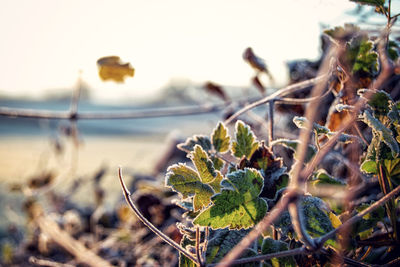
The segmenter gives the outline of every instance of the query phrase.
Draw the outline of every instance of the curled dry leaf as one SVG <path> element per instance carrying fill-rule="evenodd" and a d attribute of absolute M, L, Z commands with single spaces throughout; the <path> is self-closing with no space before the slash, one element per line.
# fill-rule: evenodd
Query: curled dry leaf
<path fill-rule="evenodd" d="M 120 57 L 116 56 L 106 56 L 108 57 L 103 57 L 97 60 L 98 71 L 100 78 L 104 81 L 110 80 L 121 83 L 124 82 L 125 78 L 128 77 L 133 77 L 134 75 L 134 69 L 131 65 L 130 63 L 122 63 Z"/>

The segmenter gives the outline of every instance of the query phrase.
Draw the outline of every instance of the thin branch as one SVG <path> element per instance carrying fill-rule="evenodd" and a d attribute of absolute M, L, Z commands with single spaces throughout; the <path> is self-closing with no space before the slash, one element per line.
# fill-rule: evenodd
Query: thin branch
<path fill-rule="evenodd" d="M 120 166 L 119 171 L 119 178 L 121 185 L 123 193 L 127 202 L 135 214 L 142 222 L 148 228 L 165 242 L 183 254 L 188 258 L 198 265 L 200 264 L 194 256 L 174 241 L 168 236 L 163 233 L 142 215 L 139 210 L 136 206 L 131 198 L 131 194 L 128 189 L 124 181 L 122 174 L 122 169 Z"/>
<path fill-rule="evenodd" d="M 373 211 L 384 204 L 388 201 L 393 197 L 397 195 L 400 191 L 400 186 L 397 186 L 396 188 L 382 198 L 376 202 L 374 203 L 366 209 L 356 215 L 348 220 L 344 223 L 335 229 L 321 237 L 315 240 L 319 246 L 321 246 L 328 240 L 335 236 L 337 232 L 341 231 L 342 229 L 352 225 L 362 218 L 364 216 L 369 213 Z"/>
<path fill-rule="evenodd" d="M 268 260 L 273 258 L 277 258 L 293 256 L 304 254 L 308 253 L 307 249 L 303 247 L 299 248 L 293 249 L 290 250 L 277 252 L 264 255 L 257 256 L 245 258 L 243 258 L 229 262 L 229 266 L 243 264 L 253 262 L 258 262 L 264 260 Z M 228 266 L 226 262 L 223 261 L 216 264 L 208 264 L 207 267 L 224 266 Z"/>
<path fill-rule="evenodd" d="M 65 111 L 39 110 L 31 109 L 22 109 L 16 108 L 0 107 L 0 116 L 29 118 L 46 119 L 62 119 L 91 120 L 118 119 L 128 119 L 151 118 L 160 117 L 179 116 L 194 115 L 206 113 L 211 113 L 220 111 L 225 108 L 225 104 L 216 104 L 214 105 L 204 105 L 183 107 L 171 108 L 150 109 L 146 110 L 136 110 L 113 112 L 81 112 L 71 116 L 71 112 Z"/>
<path fill-rule="evenodd" d="M 252 245 L 255 240 L 280 216 L 283 211 L 285 211 L 289 203 L 292 199 L 293 195 L 298 194 L 291 191 L 287 191 L 281 198 L 271 211 L 254 227 L 252 231 L 248 234 L 222 259 L 220 263 L 217 264 L 218 267 L 229 266 L 233 264 L 234 260 L 238 258 L 243 252 L 246 249 L 251 245 Z"/>
<path fill-rule="evenodd" d="M 78 83 L 74 91 L 71 100 L 70 109 L 69 113 L 70 112 L 71 119 L 74 119 L 77 114 L 79 101 L 82 89 L 82 82 L 81 73 L 80 76 L 78 79 Z"/>
<path fill-rule="evenodd" d="M 289 94 L 295 92 L 305 89 L 323 80 L 327 77 L 327 74 L 323 74 L 323 75 L 304 81 L 294 84 L 288 86 L 279 90 L 272 94 L 260 100 L 254 102 L 244 107 L 228 118 L 224 123 L 227 125 L 231 123 L 237 118 L 249 110 L 269 102 L 270 101 L 280 100 L 279 99 L 279 98 Z"/>

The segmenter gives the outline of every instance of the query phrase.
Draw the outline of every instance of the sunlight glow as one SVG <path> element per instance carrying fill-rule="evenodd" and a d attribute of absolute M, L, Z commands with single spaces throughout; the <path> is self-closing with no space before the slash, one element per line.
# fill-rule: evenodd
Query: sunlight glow
<path fill-rule="evenodd" d="M 2 39 L 0 46 L 0 56 L 2 63 L 0 67 L 0 94 L 26 95 L 40 95 L 52 89 L 74 87 L 80 70 L 84 80 L 92 87 L 97 98 L 104 99 L 148 96 L 169 83 L 173 79 L 187 79 L 195 83 L 201 83 L 210 80 L 220 84 L 240 86 L 248 84 L 253 70 L 242 61 L 242 53 L 246 47 L 252 46 L 256 54 L 266 59 L 271 71 L 281 84 L 285 82 L 286 72 L 284 65 L 285 60 L 304 58 L 316 59 L 319 54 L 319 35 L 321 31 L 321 23 L 337 25 L 352 18 L 343 13 L 352 9 L 355 4 L 342 0 L 294 0 L 272 1 L 259 0 L 243 1 L 213 0 L 197 1 L 172 0 L 168 1 L 123 1 L 75 0 L 65 1 L 43 0 L 34 1 L 26 0 L 0 1 L 0 32 Z M 128 79 L 125 84 L 117 84 L 110 82 L 102 82 L 97 74 L 96 60 L 102 56 L 118 55 L 124 62 L 130 62 L 135 69 L 135 77 Z"/>

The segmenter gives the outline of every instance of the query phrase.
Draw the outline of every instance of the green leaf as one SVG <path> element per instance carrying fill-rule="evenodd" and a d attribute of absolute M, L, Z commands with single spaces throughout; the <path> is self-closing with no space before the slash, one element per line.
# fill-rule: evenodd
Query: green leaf
<path fill-rule="evenodd" d="M 221 168 L 222 168 L 224 164 L 223 160 L 222 160 L 216 156 L 211 156 L 211 159 L 213 163 L 215 169 L 217 170 L 221 170 Z"/>
<path fill-rule="evenodd" d="M 178 149 L 179 149 L 185 152 L 190 152 L 194 150 L 195 145 L 199 145 L 206 151 L 210 151 L 212 147 L 211 142 L 208 136 L 198 135 L 196 135 L 191 138 L 189 138 L 183 143 L 177 145 Z"/>
<path fill-rule="evenodd" d="M 360 169 L 361 171 L 368 174 L 377 174 L 378 170 L 377 169 L 377 163 L 374 161 L 370 160 L 366 160 L 361 164 Z"/>
<path fill-rule="evenodd" d="M 381 140 L 391 149 L 392 155 L 395 159 L 399 154 L 400 152 L 398 144 L 396 140 L 393 136 L 393 135 L 392 131 L 387 128 L 377 119 L 371 115 L 368 111 L 364 111 L 364 113 L 362 117 L 363 121 L 371 128 L 372 128 L 374 135 L 375 135 Z"/>
<path fill-rule="evenodd" d="M 195 166 L 200 176 L 202 182 L 205 183 L 209 183 L 214 180 L 217 175 L 216 171 L 214 168 L 213 163 L 209 158 L 206 152 L 199 145 L 195 145 L 194 150 L 189 156 L 190 160 L 191 159 Z"/>
<path fill-rule="evenodd" d="M 397 159 L 390 160 L 386 159 L 385 158 L 384 163 L 385 169 L 386 167 L 387 174 L 390 178 L 391 182 L 396 186 L 400 185 L 400 158 L 395 158 Z"/>
<path fill-rule="evenodd" d="M 297 148 L 300 143 L 301 142 L 297 140 L 281 139 L 277 139 L 271 143 L 271 146 L 280 145 L 281 145 L 294 151 L 294 157 L 297 161 L 298 159 Z M 305 159 L 305 163 L 309 162 L 314 156 L 316 154 L 317 150 L 314 145 L 309 144 L 308 147 Z"/>
<path fill-rule="evenodd" d="M 253 132 L 251 131 L 249 126 L 244 124 L 242 121 L 237 121 L 235 128 L 236 141 L 233 142 L 233 145 L 232 150 L 235 156 L 239 158 L 243 156 L 245 156 L 249 159 L 258 147 L 258 143 L 255 136 Z"/>
<path fill-rule="evenodd" d="M 231 229 L 239 229 L 248 228 L 253 226 L 264 217 L 267 211 L 267 205 L 265 201 L 258 197 L 263 187 L 263 179 L 261 175 L 257 170 L 251 169 L 246 169 L 233 172 L 227 175 L 227 178 L 222 181 L 223 188 L 220 194 L 218 194 L 212 197 L 212 205 L 201 213 L 195 219 L 192 223 L 202 226 L 209 226 L 214 229 L 218 229 L 228 227 Z"/>
<path fill-rule="evenodd" d="M 228 133 L 227 129 L 224 124 L 220 122 L 214 130 L 211 136 L 213 146 L 217 152 L 221 152 L 222 153 L 228 151 L 230 146 L 230 137 Z"/>
<path fill-rule="evenodd" d="M 295 116 L 293 119 L 293 121 L 298 128 L 302 129 L 306 129 L 308 120 L 304 117 Z M 313 124 L 313 130 L 317 132 L 318 135 L 326 134 L 330 132 L 330 131 L 327 127 L 319 125 L 320 124 L 314 123 Z"/>
<path fill-rule="evenodd" d="M 213 229 L 210 233 L 210 238 L 207 245 L 206 256 L 206 263 L 209 264 L 218 262 L 242 240 L 249 232 L 249 230 L 238 230 L 220 229 L 213 231 Z M 253 256 L 251 251 L 246 251 L 242 254 L 241 258 Z"/>
<path fill-rule="evenodd" d="M 264 255 L 288 250 L 288 244 L 284 242 L 279 240 L 275 240 L 271 238 L 265 238 L 263 241 L 261 249 L 261 253 L 264 254 Z M 291 266 L 296 266 L 296 262 L 293 256 L 292 256 L 287 257 L 273 258 L 264 262 L 275 267 L 286 266 L 284 267 Z M 265 264 L 264 264 L 264 266 L 269 266 Z"/>
<path fill-rule="evenodd" d="M 345 185 L 345 183 L 344 182 L 333 177 L 328 174 L 324 169 L 319 169 L 314 176 L 314 179 L 312 183 L 314 186 L 323 185 Z"/>
<path fill-rule="evenodd" d="M 214 192 L 210 185 L 203 183 L 200 178 L 197 172 L 192 169 L 184 164 L 177 164 L 179 165 L 174 165 L 168 168 L 166 178 L 166 186 L 172 188 L 172 190 L 178 192 L 185 198 L 190 196 L 194 196 L 193 202 L 194 210 L 195 211 L 199 210 L 209 205 L 211 201 L 211 197 L 214 193 Z"/>

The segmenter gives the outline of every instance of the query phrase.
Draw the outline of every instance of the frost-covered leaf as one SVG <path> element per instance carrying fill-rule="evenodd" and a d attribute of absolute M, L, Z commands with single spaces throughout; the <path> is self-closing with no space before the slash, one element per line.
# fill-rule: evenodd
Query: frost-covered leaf
<path fill-rule="evenodd" d="M 280 145 L 281 145 L 294 151 L 294 157 L 296 160 L 298 159 L 297 148 L 300 143 L 301 142 L 297 140 L 281 139 L 277 139 L 271 143 L 271 146 Z M 314 156 L 315 155 L 317 151 L 316 147 L 310 144 L 309 143 L 305 159 L 305 163 L 309 162 Z"/>
<path fill-rule="evenodd" d="M 281 188 L 286 186 L 287 184 L 285 180 L 282 176 L 286 173 L 286 167 L 282 167 L 282 160 L 274 156 L 270 148 L 266 147 L 263 142 L 259 147 L 253 154 L 249 160 L 243 158 L 239 163 L 239 169 L 250 168 L 254 168 L 259 170 L 264 179 L 264 186 L 260 197 L 266 197 L 264 198 L 274 199 L 277 191 Z"/>
<path fill-rule="evenodd" d="M 279 240 L 275 240 L 271 238 L 265 238 L 263 241 L 261 248 L 261 253 L 264 254 L 264 255 L 288 250 L 288 244 L 284 242 Z M 263 266 L 268 266 L 279 267 L 283 266 L 287 267 L 292 266 L 296 266 L 296 262 L 292 255 L 288 257 L 273 258 L 269 260 L 266 260 Z"/>
<path fill-rule="evenodd" d="M 125 78 L 129 76 L 132 77 L 134 76 L 134 68 L 129 64 L 131 63 L 122 63 L 119 57 L 117 56 L 106 56 L 108 57 L 103 57 L 97 60 L 98 71 L 100 78 L 104 81 L 111 80 L 117 82 L 124 82 Z"/>
<path fill-rule="evenodd" d="M 293 119 L 293 121 L 298 128 L 302 129 L 306 129 L 308 120 L 304 117 L 295 116 Z M 326 134 L 330 132 L 330 131 L 327 127 L 319 125 L 320 124 L 314 123 L 313 124 L 313 130 L 317 132 L 318 135 L 322 134 Z"/>
<path fill-rule="evenodd" d="M 210 139 L 208 136 L 198 135 L 196 135 L 192 137 L 187 139 L 185 142 L 185 143 L 178 144 L 177 148 L 183 151 L 186 152 L 194 151 L 193 150 L 195 146 L 195 145 L 199 145 L 206 151 L 210 151 L 212 147 Z"/>
<path fill-rule="evenodd" d="M 228 131 L 224 124 L 220 122 L 214 130 L 211 136 L 212 142 L 213 145 L 216 151 L 219 152 L 223 153 L 229 150 L 230 144 L 230 136 L 228 135 Z"/>
<path fill-rule="evenodd" d="M 221 229 L 216 230 L 212 230 L 210 233 L 210 238 L 207 245 L 206 256 L 206 263 L 209 264 L 218 262 L 242 240 L 249 232 L 249 230 L 237 230 Z M 255 254 L 251 251 L 246 251 L 242 254 L 241 258 L 253 256 Z"/>
<path fill-rule="evenodd" d="M 208 206 L 211 201 L 211 197 L 214 193 L 214 192 L 210 185 L 203 183 L 200 178 L 197 172 L 189 167 L 183 164 L 177 164 L 179 165 L 174 165 L 168 168 L 166 179 L 166 186 L 171 187 L 173 191 L 179 192 L 185 199 L 190 196 L 194 196 L 193 203 L 195 212 L 196 211 L 203 208 Z"/>
<path fill-rule="evenodd" d="M 377 119 L 371 115 L 368 111 L 364 111 L 364 113 L 362 117 L 363 121 L 371 128 L 372 128 L 374 135 L 377 135 L 380 140 L 382 141 L 391 149 L 392 155 L 395 159 L 399 154 L 400 150 L 397 142 L 393 135 L 392 131 L 387 128 Z"/>
<path fill-rule="evenodd" d="M 267 205 L 265 201 L 258 197 L 263 187 L 263 179 L 261 175 L 257 170 L 251 169 L 246 169 L 233 172 L 227 175 L 227 178 L 222 181 L 223 188 L 220 194 L 218 194 L 212 197 L 212 205 L 201 213 L 195 219 L 193 223 L 202 226 L 209 226 L 215 229 L 228 227 L 231 229 L 239 229 L 252 227 L 260 220 L 264 217 L 267 211 Z"/>
<path fill-rule="evenodd" d="M 249 126 L 244 124 L 242 121 L 237 121 L 236 124 L 235 129 L 236 141 L 233 142 L 232 150 L 235 156 L 239 158 L 243 156 L 250 158 L 255 151 L 258 147 L 258 143 L 254 134 L 251 130 Z"/>
<path fill-rule="evenodd" d="M 321 169 L 319 170 L 318 170 L 314 176 L 314 179 L 312 183 L 314 186 L 323 185 L 345 185 L 345 183 L 344 182 L 333 177 L 328 174 L 325 170 Z"/>
<path fill-rule="evenodd" d="M 390 108 L 394 102 L 390 95 L 384 91 L 373 91 L 366 89 L 361 89 L 357 91 L 358 94 L 363 97 L 366 93 L 374 93 L 370 98 L 368 101 L 368 105 L 370 106 L 373 111 L 375 116 L 384 116 L 388 114 L 390 112 L 391 108 Z"/>
<path fill-rule="evenodd" d="M 205 183 L 209 183 L 214 180 L 217 175 L 217 174 L 214 168 L 213 163 L 209 158 L 206 152 L 199 145 L 195 145 L 194 150 L 191 154 L 190 152 L 189 158 L 191 159 L 195 166 L 200 176 L 202 182 Z"/>
<path fill-rule="evenodd" d="M 323 235 L 329 232 L 334 229 L 332 225 L 331 221 L 328 215 L 328 209 L 325 203 L 319 198 L 310 196 L 307 196 L 302 198 L 301 205 L 300 205 L 304 215 L 305 224 L 307 232 L 313 237 L 318 237 Z"/>

